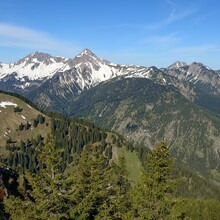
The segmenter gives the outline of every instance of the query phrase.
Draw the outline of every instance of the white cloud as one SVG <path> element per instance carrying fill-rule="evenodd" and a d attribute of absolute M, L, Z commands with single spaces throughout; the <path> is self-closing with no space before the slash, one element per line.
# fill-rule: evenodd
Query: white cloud
<path fill-rule="evenodd" d="M 48 34 L 44 32 L 36 30 L 31 29 L 26 27 L 18 26 L 13 25 L 5 23 L 0 23 L 0 46 L 5 47 L 17 47 L 30 49 L 39 50 L 47 50 L 69 54 L 69 53 L 73 54 L 77 49 L 74 45 L 55 39 Z"/>

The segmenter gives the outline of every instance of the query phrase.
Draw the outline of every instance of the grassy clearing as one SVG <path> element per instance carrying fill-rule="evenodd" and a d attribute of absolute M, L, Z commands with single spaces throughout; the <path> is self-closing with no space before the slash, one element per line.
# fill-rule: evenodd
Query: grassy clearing
<path fill-rule="evenodd" d="M 45 123 L 43 125 L 39 125 L 35 129 L 32 125 L 29 130 L 18 131 L 18 127 L 21 123 L 25 124 L 28 122 L 32 124 L 33 124 L 33 120 L 37 117 L 38 114 L 42 114 L 39 111 L 30 106 L 26 103 L 18 98 L 8 95 L 1 93 L 0 94 L 0 103 L 3 102 L 11 102 L 17 104 L 23 110 L 20 112 L 14 112 L 14 106 L 4 106 L 7 108 L 0 107 L 0 154 L 5 155 L 7 155 L 7 152 L 5 148 L 5 143 L 6 141 L 10 136 L 13 141 L 17 141 L 19 144 L 20 140 L 21 140 L 25 141 L 28 137 L 30 139 L 35 137 L 40 134 L 45 137 L 50 131 L 50 120 L 46 115 L 46 121 L 47 121 L 49 125 L 47 127 Z"/>
<path fill-rule="evenodd" d="M 117 140 L 117 135 L 113 133 L 109 132 L 108 133 L 107 137 L 105 141 L 113 147 L 112 149 L 113 153 L 112 158 L 114 161 L 117 161 L 119 156 L 120 156 L 124 155 L 126 162 L 127 169 L 129 173 L 129 180 L 131 181 L 132 185 L 135 185 L 138 181 L 140 179 L 141 173 L 143 168 L 141 162 L 138 157 L 137 153 L 134 150 L 133 152 L 126 150 L 125 146 L 121 147 L 123 148 L 118 148 L 117 145 L 112 143 L 113 138 L 114 136 Z"/>
<path fill-rule="evenodd" d="M 143 168 L 141 163 L 136 153 L 136 152 L 133 151 L 133 152 L 125 150 L 125 148 L 116 148 L 116 151 L 119 156 L 122 155 L 124 155 L 125 156 L 127 169 L 129 173 L 129 180 L 130 180 L 132 185 L 134 185 L 139 181 L 141 174 Z"/>

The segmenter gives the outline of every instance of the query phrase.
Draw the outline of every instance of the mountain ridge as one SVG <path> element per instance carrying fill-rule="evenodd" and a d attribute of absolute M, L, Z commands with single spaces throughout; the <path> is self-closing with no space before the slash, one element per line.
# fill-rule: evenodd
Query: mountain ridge
<path fill-rule="evenodd" d="M 219 163 L 220 141 L 220 118 L 204 111 L 195 104 L 184 97 L 181 93 L 177 93 L 173 87 L 169 87 L 157 84 L 148 79 L 132 78 L 122 78 L 119 80 L 113 79 L 102 83 L 81 94 L 78 99 L 74 100 L 70 106 L 70 115 L 76 115 L 87 119 L 100 126 L 115 130 L 130 140 L 141 143 L 144 145 L 152 146 L 156 141 L 166 139 L 173 148 L 171 149 L 176 158 L 190 168 L 201 173 L 202 175 L 206 175 L 207 170 L 217 169 L 220 177 Z"/>
<path fill-rule="evenodd" d="M 68 100 L 74 98 L 83 91 L 91 88 L 104 81 L 117 77 L 122 76 L 140 78 L 147 78 L 152 80 L 156 83 L 168 86 L 172 86 L 190 100 L 192 100 L 203 107 L 220 115 L 220 106 L 217 104 L 220 100 L 220 73 L 211 69 L 200 63 L 194 62 L 189 65 L 183 62 L 178 61 L 166 68 L 159 69 L 153 66 L 149 67 L 130 65 L 126 65 L 114 64 L 98 57 L 94 53 L 88 49 L 84 49 L 83 51 L 73 58 L 53 57 L 49 54 L 37 52 L 31 54 L 20 60 L 16 63 L 10 64 L 12 69 L 17 70 L 10 73 L 8 72 L 4 73 L 4 65 L 2 64 L 0 68 L 0 86 L 2 90 L 14 92 L 21 94 L 25 96 L 33 101 L 43 108 L 52 110 L 54 108 L 59 111 L 63 109 L 58 107 L 68 102 Z M 40 72 L 40 75 L 36 74 Z"/>

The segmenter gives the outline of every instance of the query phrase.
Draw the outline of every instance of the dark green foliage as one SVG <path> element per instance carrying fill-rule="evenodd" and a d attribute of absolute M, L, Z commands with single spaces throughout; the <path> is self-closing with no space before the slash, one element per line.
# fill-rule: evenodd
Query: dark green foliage
<path fill-rule="evenodd" d="M 7 148 L 10 152 L 9 156 L 10 157 L 6 158 L 5 164 L 18 171 L 22 172 L 27 169 L 35 173 L 38 169 L 38 162 L 36 158 L 38 153 L 35 148 L 38 147 L 42 146 L 43 142 L 42 143 L 43 139 L 44 138 L 39 135 L 38 134 L 37 139 L 30 139 L 32 140 L 27 139 L 26 142 L 25 142 L 21 140 L 20 143 L 15 143 L 11 141 L 9 142 L 8 140 L 8 146 L 6 143 Z"/>
<path fill-rule="evenodd" d="M 91 143 L 101 142 L 101 146 L 103 150 L 108 146 L 105 142 L 107 135 L 105 131 L 97 128 L 92 125 L 92 124 L 77 118 L 67 119 L 69 118 L 65 118 L 61 119 L 53 119 L 51 124 L 52 128 L 52 132 L 55 137 L 56 144 L 63 147 L 64 149 L 63 160 L 63 167 L 64 167 L 73 160 L 71 155 L 75 153 L 80 153 L 85 145 L 87 145 Z"/>
<path fill-rule="evenodd" d="M 37 117 L 37 119 L 41 125 L 42 124 L 45 122 L 45 117 L 41 114 L 40 113 Z"/>
<path fill-rule="evenodd" d="M 71 215 L 72 219 L 94 219 L 94 216 L 98 214 L 99 208 L 103 202 L 103 198 L 107 190 L 108 186 L 108 180 L 109 178 L 107 174 L 108 169 L 101 151 L 97 148 L 93 147 L 89 147 L 83 151 L 80 159 L 79 164 L 73 175 L 75 180 L 73 188 L 75 201 L 74 200 L 75 205 L 71 209 Z"/>
<path fill-rule="evenodd" d="M 72 155 L 75 153 L 80 153 L 85 145 L 92 143 L 99 142 L 103 152 L 107 148 L 106 153 L 109 161 L 112 156 L 112 151 L 111 147 L 107 147 L 106 138 L 107 134 L 104 130 L 94 127 L 94 125 L 88 122 L 81 119 L 74 118 L 70 119 L 65 117 L 60 117 L 60 119 L 51 119 L 51 127 L 53 135 L 55 138 L 56 145 L 62 147 L 64 150 L 62 154 L 63 159 L 62 162 L 62 169 L 64 170 L 68 164 L 72 162 Z M 43 141 L 43 137 L 39 136 L 38 135 L 36 139 L 26 140 L 25 147 L 23 143 L 21 148 L 20 143 L 14 143 L 11 139 L 7 140 L 6 149 L 11 152 L 7 160 L 7 164 L 14 169 L 22 171 L 28 169 L 32 171 L 36 172 L 38 162 L 36 158 L 37 155 L 36 148 L 42 145 Z M 34 121 L 33 125 L 35 128 L 39 124 L 45 123 L 45 117 L 40 113 Z M 21 123 L 18 130 L 28 130 L 31 125 L 27 122 L 26 124 Z M 122 142 L 122 137 L 119 141 Z"/>
<path fill-rule="evenodd" d="M 107 215 L 111 219 L 122 219 L 126 215 L 129 202 L 127 193 L 130 187 L 127 177 L 127 173 L 124 160 L 120 160 L 118 165 L 114 164 L 110 165 L 106 165 L 106 158 L 101 150 L 100 146 L 93 146 L 85 147 L 81 154 L 78 164 L 74 167 L 74 171 L 71 176 L 64 176 L 62 172 L 62 150 L 56 147 L 55 143 L 51 136 L 48 136 L 45 145 L 37 149 L 39 153 L 37 157 L 41 168 L 35 175 L 25 171 L 25 176 L 20 178 L 20 188 L 23 198 L 16 196 L 10 196 L 4 199 L 5 211 L 10 214 L 11 219 L 89 219 L 103 219 L 102 217 Z"/>
<path fill-rule="evenodd" d="M 12 196 L 5 198 L 4 203 L 6 212 L 10 213 L 11 219 L 55 219 L 68 219 L 67 215 L 66 210 L 68 210 L 69 201 L 66 194 L 66 180 L 60 172 L 61 162 L 62 160 L 61 155 L 62 151 L 56 148 L 53 140 L 51 136 L 48 136 L 45 145 L 39 149 L 38 160 L 41 167 L 40 171 L 35 175 L 29 173 L 25 173 L 25 177 L 30 185 L 31 187 L 28 191 L 24 190 L 24 200 L 21 200 L 21 198 Z"/>
<path fill-rule="evenodd" d="M 34 119 L 33 123 L 33 127 L 37 127 L 37 126 L 39 122 L 35 119 Z"/>
<path fill-rule="evenodd" d="M 45 120 L 45 118 L 42 114 L 38 114 L 37 118 L 35 119 L 34 119 L 33 123 L 33 127 L 37 127 L 39 123 L 40 124 L 44 124 Z"/>
<path fill-rule="evenodd" d="M 51 135 L 48 137 L 44 145 L 36 147 L 38 152 L 37 157 L 39 170 L 35 174 L 25 171 L 23 175 L 17 176 L 16 183 L 12 185 L 18 189 L 17 194 L 12 194 L 3 200 L 6 212 L 10 214 L 10 219 L 69 219 L 101 220 L 103 219 L 116 220 L 139 219 L 150 219 L 154 220 L 171 219 L 218 219 L 220 205 L 219 201 L 213 200 L 177 199 L 173 194 L 179 181 L 173 177 L 174 159 L 169 157 L 169 151 L 164 143 L 161 144 L 154 148 L 152 152 L 148 153 L 146 158 L 143 175 L 141 181 L 132 189 L 127 177 L 126 162 L 124 157 L 119 157 L 118 162 L 106 163 L 108 156 L 108 151 L 103 152 L 101 144 L 96 144 L 84 146 L 78 158 L 73 165 L 73 171 L 68 175 L 64 175 L 62 168 L 62 156 L 64 149 L 57 147 Z M 30 144 L 30 141 L 20 143 L 21 148 L 24 148 Z M 43 138 L 38 137 L 39 140 Z"/>
<path fill-rule="evenodd" d="M 174 159 L 169 157 L 169 151 L 165 143 L 161 143 L 160 145 L 155 147 L 147 156 L 146 162 L 144 167 L 144 171 L 140 183 L 133 189 L 132 196 L 133 216 L 142 219 L 165 219 L 171 212 L 173 205 L 173 195 L 177 187 L 178 181 L 177 179 L 173 179 L 171 175 L 174 168 Z"/>
<path fill-rule="evenodd" d="M 24 127 L 25 130 L 28 130 L 31 126 L 32 125 L 28 122 L 27 122 Z"/>
<path fill-rule="evenodd" d="M 95 219 L 111 219 L 116 220 L 125 219 L 129 219 L 129 215 L 128 211 L 130 210 L 131 206 L 131 201 L 129 191 L 130 193 L 131 187 L 131 186 L 128 180 L 128 172 L 126 168 L 126 162 L 124 157 L 119 157 L 118 163 L 116 165 L 115 163 L 111 164 L 111 169 L 108 176 L 108 186 L 105 192 L 105 195 L 104 200 Z"/>
<path fill-rule="evenodd" d="M 22 123 L 21 123 L 18 128 L 19 130 L 23 130 L 25 125 Z"/>
<path fill-rule="evenodd" d="M 23 109 L 18 106 L 14 107 L 14 112 L 22 112 Z"/>

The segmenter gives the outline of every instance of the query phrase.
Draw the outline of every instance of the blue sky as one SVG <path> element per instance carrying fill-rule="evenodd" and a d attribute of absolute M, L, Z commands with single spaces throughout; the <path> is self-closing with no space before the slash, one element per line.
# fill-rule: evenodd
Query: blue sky
<path fill-rule="evenodd" d="M 126 64 L 134 64 L 148 66 L 166 67 L 177 60 L 189 63 L 195 61 L 204 63 L 214 69 L 220 69 L 220 1 L 216 0 L 108 0 L 66 0 L 62 1 L 50 0 L 14 0 L 0 0 L 0 61 L 7 63 L 13 62 L 35 51 L 46 52 L 52 55 L 69 57 L 73 57 L 79 53 L 85 48 L 89 48 L 100 57 L 115 63 Z"/>

